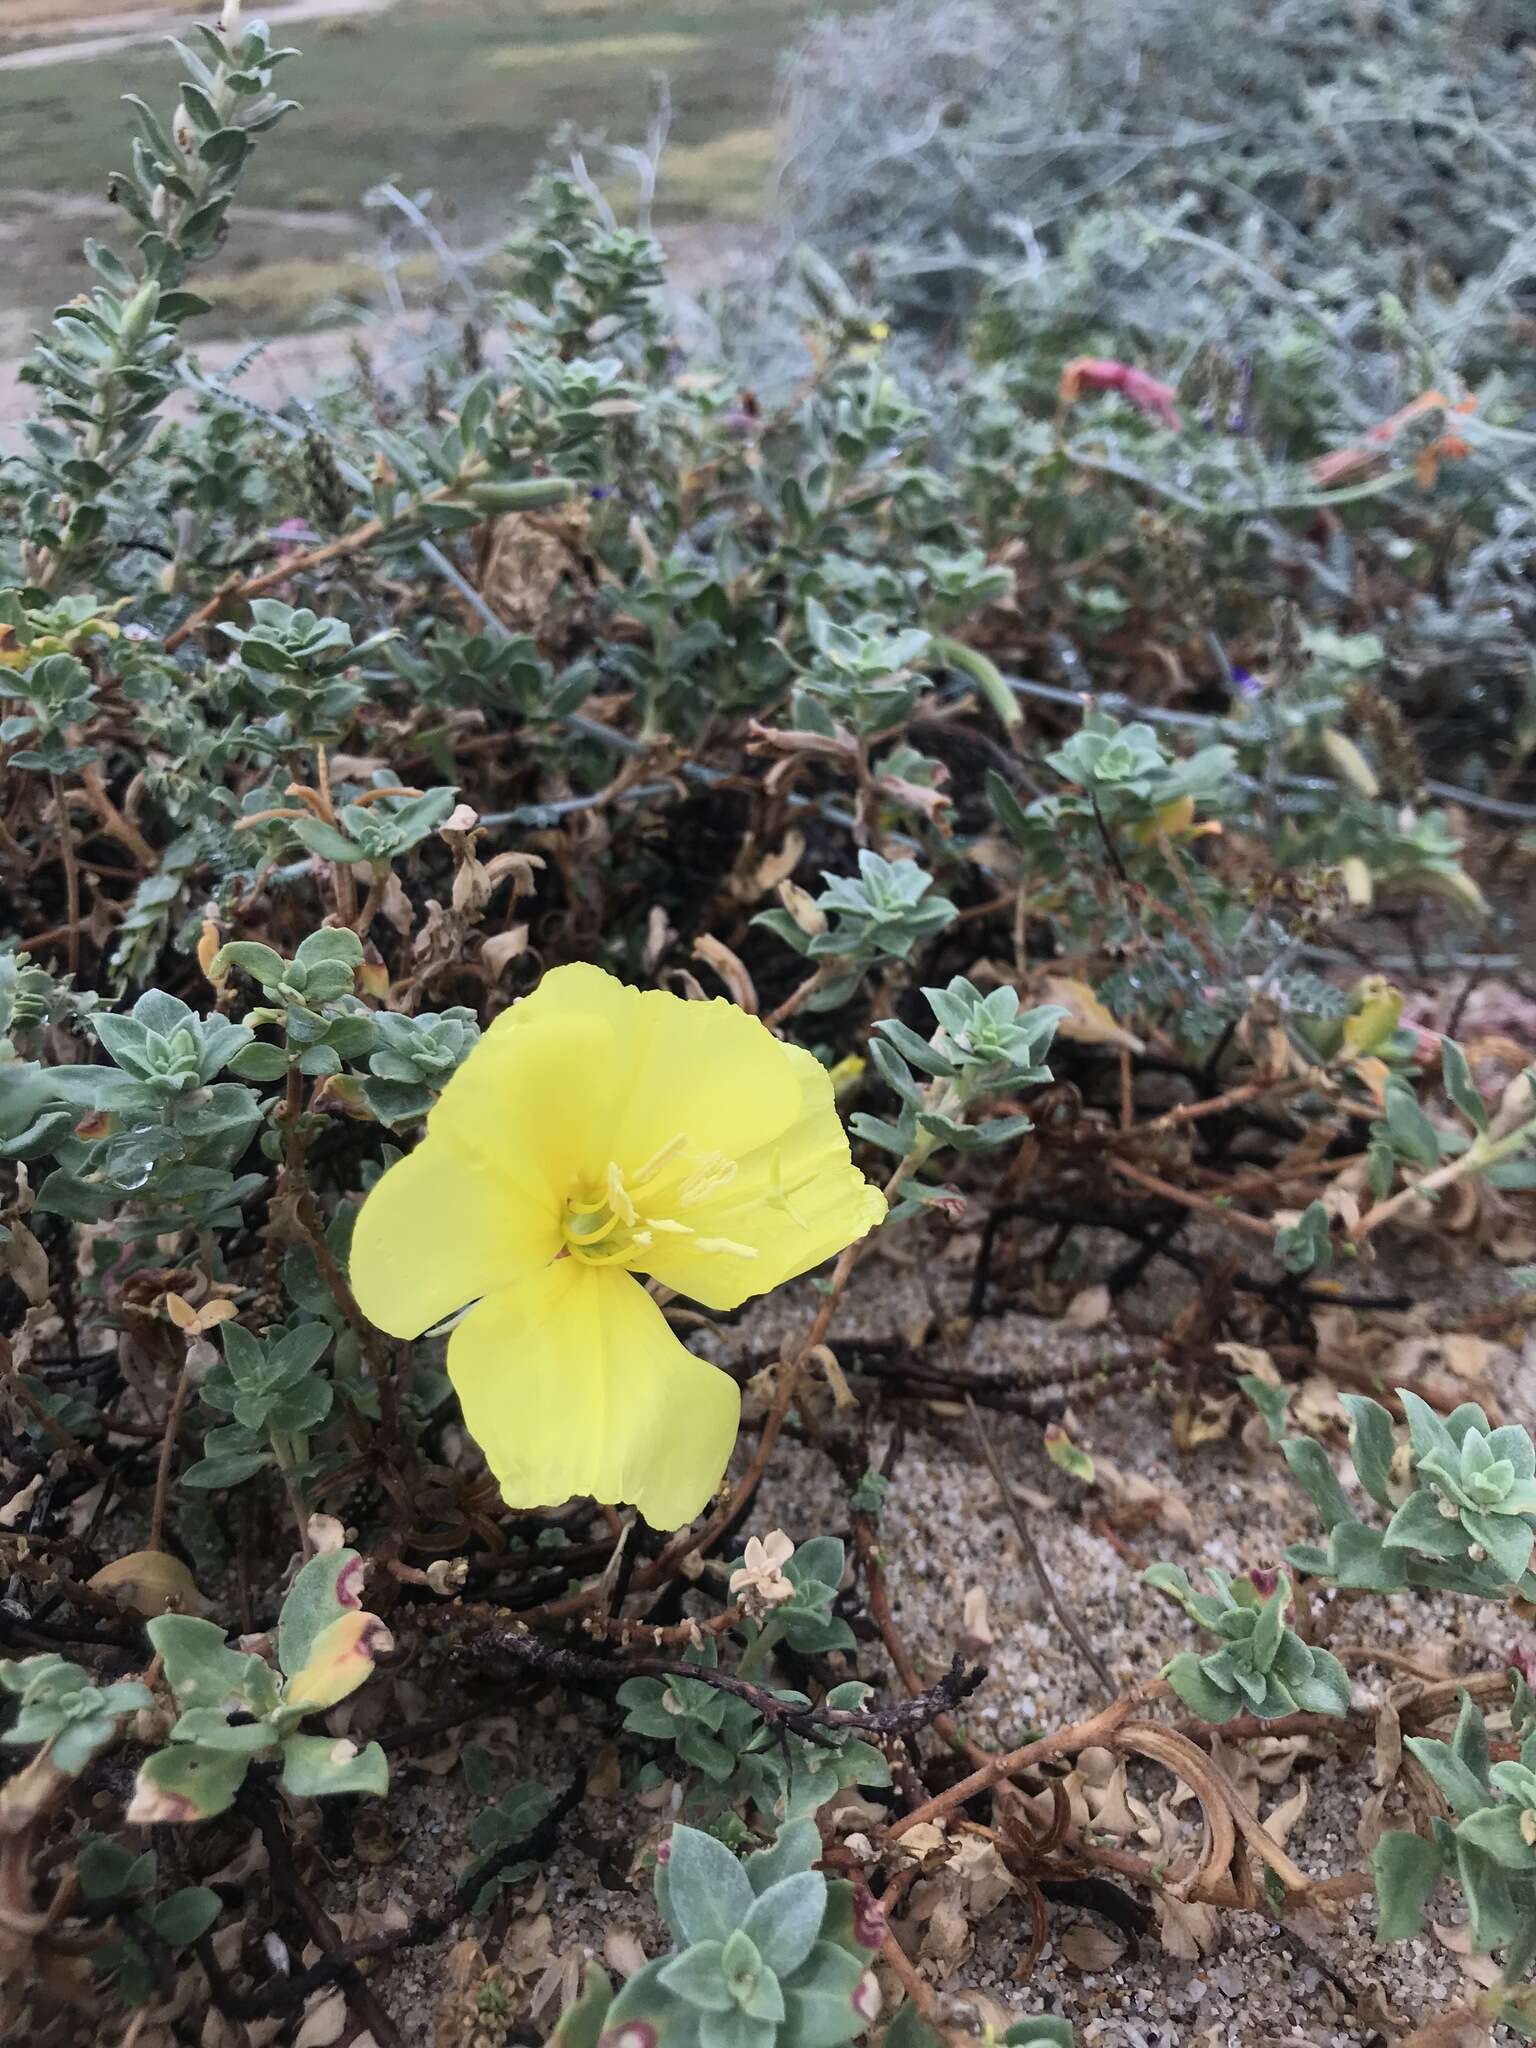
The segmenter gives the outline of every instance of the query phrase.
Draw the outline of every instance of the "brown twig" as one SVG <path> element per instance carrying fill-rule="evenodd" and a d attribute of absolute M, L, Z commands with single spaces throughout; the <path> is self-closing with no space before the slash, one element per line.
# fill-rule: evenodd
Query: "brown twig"
<path fill-rule="evenodd" d="M 1105 1745 L 1142 1704 L 1169 1695 L 1170 1689 L 1162 1680 L 1152 1680 L 1085 1720 L 1040 1737 L 1016 1749 L 993 1757 L 966 1777 L 888 1825 L 881 1839 L 888 1844 L 920 1823 L 942 1819 L 1003 1780 L 1058 1756 L 1074 1755 L 1087 1748 Z"/>
<path fill-rule="evenodd" d="M 1016 1531 L 1026 1559 L 1052 1611 L 1099 1680 L 1107 1699 L 1114 1699 L 1118 1690 L 1110 1671 L 1081 1624 L 1062 1599 L 1050 1575 L 1023 1510 L 1008 1483 L 994 1447 L 984 1427 L 974 1399 L 968 1392 L 964 1397 L 970 1425 Z"/>
<path fill-rule="evenodd" d="M 163 1431 L 150 1518 L 147 1548 L 154 1551 L 162 1548 L 162 1534 L 175 1447 L 181 1417 L 192 1386 L 191 1362 L 189 1357 L 184 1361 L 168 1410 Z"/>
<path fill-rule="evenodd" d="M 71 823 L 61 781 L 57 773 L 50 772 L 50 777 L 60 841 L 60 855 L 64 868 L 66 892 L 66 934 L 68 971 L 72 976 L 79 970 L 81 905 L 78 864 Z"/>
<path fill-rule="evenodd" d="M 607 1685 L 638 1676 L 687 1679 L 744 1700 L 773 1728 L 787 1730 L 821 1746 L 836 1746 L 836 1734 L 854 1732 L 889 1738 L 913 1734 L 975 1691 L 986 1677 L 983 1667 L 966 1667 L 958 1656 L 943 1679 L 913 1699 L 876 1709 L 835 1709 L 822 1705 L 806 1707 L 735 1675 L 680 1659 L 646 1656 L 619 1661 L 588 1656 L 531 1634 L 502 1629 L 489 1631 L 467 1646 L 467 1653 L 493 1670 L 503 1662 L 562 1681 Z"/>
<path fill-rule="evenodd" d="M 851 1521 L 851 1535 L 864 1572 L 869 1614 L 879 1631 L 893 1667 L 910 1697 L 916 1698 L 924 1692 L 924 1684 L 896 1627 L 882 1568 L 875 1526 L 869 1516 L 855 1512 Z M 931 1723 L 934 1733 L 977 1765 L 987 1762 L 987 1753 L 962 1732 L 949 1715 L 936 1715 Z"/>
<path fill-rule="evenodd" d="M 901 1985 L 905 1994 L 930 2027 L 939 2028 L 942 2024 L 942 2016 L 936 1995 L 907 1957 L 894 1933 L 887 1929 L 883 1937 L 880 1951 L 881 1957 Z"/>
<path fill-rule="evenodd" d="M 1161 1197 L 1232 1227 L 1273 1242 L 1277 1227 L 1271 1222 L 1226 1206 L 1214 1198 L 1184 1189 L 1118 1157 L 1110 1156 L 1107 1161 L 1110 1170 Z"/>
<path fill-rule="evenodd" d="M 99 768 L 94 763 L 86 763 L 81 770 L 81 791 L 106 832 L 128 850 L 146 873 L 155 871 L 159 865 L 159 856 L 141 832 L 121 811 L 111 797 Z"/>

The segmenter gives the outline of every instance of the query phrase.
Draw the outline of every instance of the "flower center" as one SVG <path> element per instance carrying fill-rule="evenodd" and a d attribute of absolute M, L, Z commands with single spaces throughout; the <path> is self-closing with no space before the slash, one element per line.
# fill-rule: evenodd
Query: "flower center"
<path fill-rule="evenodd" d="M 718 1153 L 689 1155 L 687 1134 L 679 1134 L 664 1145 L 636 1171 L 628 1175 L 615 1161 L 608 1164 L 600 1192 L 585 1186 L 567 1198 L 562 1226 L 566 1254 L 591 1265 L 622 1267 L 640 1266 L 660 1235 L 689 1236 L 694 1250 L 756 1257 L 755 1248 L 726 1238 L 697 1236 L 692 1225 L 666 1211 L 692 1207 L 727 1188 L 737 1172 L 735 1162 Z"/>

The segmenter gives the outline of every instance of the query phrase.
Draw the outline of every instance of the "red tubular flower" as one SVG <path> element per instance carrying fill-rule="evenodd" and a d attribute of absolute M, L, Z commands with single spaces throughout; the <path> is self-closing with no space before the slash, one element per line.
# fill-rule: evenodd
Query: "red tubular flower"
<path fill-rule="evenodd" d="M 1112 359 L 1076 357 L 1063 367 L 1058 394 L 1064 404 L 1071 404 L 1086 393 L 1117 392 L 1145 414 L 1173 431 L 1181 431 L 1183 422 L 1174 405 L 1174 388 L 1135 366 Z"/>

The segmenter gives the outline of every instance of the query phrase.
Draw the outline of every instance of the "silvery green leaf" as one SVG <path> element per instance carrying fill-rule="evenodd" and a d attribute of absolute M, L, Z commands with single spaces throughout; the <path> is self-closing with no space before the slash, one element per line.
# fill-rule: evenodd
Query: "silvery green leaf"
<path fill-rule="evenodd" d="M 1440 1042 L 1442 1079 L 1448 1096 L 1479 1132 L 1487 1131 L 1489 1124 L 1488 1111 L 1474 1080 L 1464 1052 L 1454 1040 L 1443 1037 Z"/>
<path fill-rule="evenodd" d="M 604 2030 L 613 1995 L 611 1981 L 602 1969 L 594 1964 L 588 1968 L 579 1999 L 560 2016 L 547 2048 L 595 2048 Z"/>
<path fill-rule="evenodd" d="M 228 1809 L 245 1777 L 250 1759 L 239 1753 L 174 1744 L 148 1758 L 140 1768 L 126 1818 L 131 1822 L 180 1824 L 208 1819 Z"/>
<path fill-rule="evenodd" d="M 1437 1497 L 1422 1489 L 1412 1494 L 1397 1510 L 1382 1536 L 1383 1546 L 1389 1550 L 1406 1550 L 1441 1559 L 1455 1559 L 1465 1555 L 1469 1541 L 1458 1520 L 1441 1514 Z"/>
<path fill-rule="evenodd" d="M 1454 1470 L 1459 1466 L 1459 1439 L 1454 1437 L 1434 1409 L 1411 1389 L 1399 1388 L 1396 1393 L 1402 1402 L 1408 1423 L 1412 1448 L 1417 1458 L 1433 1457 L 1442 1460 Z"/>
<path fill-rule="evenodd" d="M 1436 1844 L 1416 1834 L 1398 1831 L 1384 1834 L 1370 1856 L 1371 1868 L 1378 1901 L 1377 1933 L 1383 1942 L 1409 1939 L 1424 1931 L 1425 1907 L 1442 1870 L 1442 1856 Z"/>
<path fill-rule="evenodd" d="M 1382 1533 L 1354 1520 L 1339 1523 L 1330 1533 L 1326 1559 L 1326 1574 L 1342 1587 L 1387 1593 L 1403 1590 L 1407 1582 L 1405 1575 L 1405 1554 L 1385 1550 Z"/>
<path fill-rule="evenodd" d="M 1218 1725 L 1234 1717 L 1242 1704 L 1236 1684 L 1225 1686 L 1215 1684 L 1206 1667 L 1213 1660 L 1203 1660 L 1187 1652 L 1176 1656 L 1164 1666 L 1161 1674 L 1182 1701 L 1203 1720 Z"/>
<path fill-rule="evenodd" d="M 1396 1448 L 1396 1439 L 1390 1414 L 1381 1404 L 1364 1396 L 1342 1393 L 1340 1401 L 1350 1419 L 1350 1455 L 1365 1491 L 1381 1506 L 1391 1506 L 1389 1477 Z"/>
<path fill-rule="evenodd" d="M 860 1958 L 828 1942 L 817 1942 L 802 1968 L 784 1986 L 788 2038 L 799 2048 L 835 2048 L 866 2030 L 871 2016 L 857 2004 L 866 1970 Z"/>
<path fill-rule="evenodd" d="M 1348 1714 L 1350 1699 L 1350 1687 L 1346 1669 L 1331 1653 L 1316 1646 L 1310 1646 L 1312 1669 L 1310 1675 L 1290 1688 L 1298 1708 L 1304 1711 L 1340 1716 Z"/>
<path fill-rule="evenodd" d="M 282 1605 L 277 1632 L 278 1661 L 284 1673 L 291 1677 L 308 1663 L 316 1638 L 345 1612 L 359 1608 L 365 1568 L 357 1552 L 345 1548 L 317 1555 L 300 1569 Z"/>
<path fill-rule="evenodd" d="M 1271 1443 L 1283 1442 L 1289 1405 L 1294 1389 L 1274 1386 L 1252 1374 L 1243 1374 L 1238 1377 L 1237 1385 L 1261 1413 Z"/>
<path fill-rule="evenodd" d="M 1405 1745 L 1434 1781 L 1460 1819 L 1464 1819 L 1486 1807 L 1490 1798 L 1486 1778 L 1472 1767 L 1451 1745 L 1435 1738 L 1408 1737 Z"/>
<path fill-rule="evenodd" d="M 1484 1716 L 1469 1693 L 1463 1692 L 1460 1698 L 1458 1716 L 1451 1740 L 1451 1750 L 1465 1764 L 1479 1784 L 1485 1786 L 1490 1783 L 1490 1753 Z"/>
<path fill-rule="evenodd" d="M 280 1784 L 292 1796 L 317 1797 L 345 1794 L 362 1794 L 382 1797 L 388 1790 L 388 1764 L 381 1746 L 375 1741 L 360 1750 L 342 1738 L 293 1734 L 282 1743 L 283 1767 Z"/>
<path fill-rule="evenodd" d="M 1476 1511 L 1463 1507 L 1460 1518 L 1461 1528 L 1488 1553 L 1489 1559 L 1507 1581 L 1516 1582 L 1523 1576 L 1530 1562 L 1536 1535 L 1529 1523 L 1520 1516 Z"/>
<path fill-rule="evenodd" d="M 749 1879 L 736 1857 L 722 1844 L 698 1830 L 680 1824 L 673 1829 L 667 1865 L 667 1890 L 670 1909 L 687 1944 L 708 1940 L 723 1941 L 746 1920 L 754 1896 Z"/>
<path fill-rule="evenodd" d="M 744 1867 L 753 1891 L 760 1896 L 793 1874 L 809 1871 L 821 1854 L 821 1834 L 813 1821 L 804 1819 L 786 1823 L 779 1831 L 771 1846 L 748 1857 Z"/>
<path fill-rule="evenodd" d="M 274 1746 L 274 1735 L 264 1721 L 231 1722 L 221 1708 L 209 1706 L 188 1708 L 181 1714 L 171 1730 L 171 1741 L 192 1743 L 204 1748 L 223 1750 L 249 1757 Z"/>
<path fill-rule="evenodd" d="M 781 1978 L 796 1970 L 809 1954 L 819 1932 L 826 1907 L 827 1883 L 820 1871 L 810 1870 L 787 1876 L 760 1893 L 743 1923 L 743 1930 L 755 1944 L 766 1966 Z"/>
<path fill-rule="evenodd" d="M 145 1632 L 163 1661 L 165 1680 L 182 1712 L 195 1707 L 221 1709 L 228 1703 L 235 1703 L 259 1719 L 272 1711 L 277 1701 L 276 1680 L 263 1658 L 228 1648 L 222 1631 L 211 1622 L 190 1616 L 167 1614 L 149 1620 Z"/>
<path fill-rule="evenodd" d="M 1074 2033 L 1071 2021 L 1059 2017 L 1042 2015 L 1033 2016 L 1017 2022 L 1008 2028 L 1002 2037 L 1005 2048 L 1074 2048 Z"/>
<path fill-rule="evenodd" d="M 1468 1929 L 1474 1954 L 1488 1953 L 1497 1948 L 1507 1948 L 1520 1940 L 1529 1917 L 1527 1902 L 1529 1879 L 1523 1872 L 1514 1878 L 1499 1862 L 1465 1838 L 1458 1827 L 1454 1839 L 1456 1868 L 1468 1909 Z"/>
<path fill-rule="evenodd" d="M 698 2015 L 699 2048 L 773 2048 L 776 2029 L 772 2021 L 753 2018 L 733 2004 L 728 2012 L 703 2012 Z"/>
<path fill-rule="evenodd" d="M 1338 1525 L 1353 1519 L 1352 1511 L 1327 1454 L 1314 1438 L 1288 1438 L 1280 1447 L 1291 1471 L 1312 1499 L 1326 1531 L 1331 1532 Z"/>
<path fill-rule="evenodd" d="M 1484 1806 L 1462 1820 L 1456 1830 L 1457 1842 L 1478 1851 L 1506 1870 L 1524 1873 L 1536 1871 L 1536 1848 L 1525 1837 L 1525 1809 L 1510 1799 L 1496 1805 Z"/>

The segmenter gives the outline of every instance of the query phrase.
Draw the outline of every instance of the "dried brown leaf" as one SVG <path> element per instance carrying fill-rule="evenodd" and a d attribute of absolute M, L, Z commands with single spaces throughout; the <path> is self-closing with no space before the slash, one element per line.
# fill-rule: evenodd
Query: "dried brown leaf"
<path fill-rule="evenodd" d="M 1074 1968 L 1085 1973 L 1103 1971 L 1112 1967 L 1125 1954 L 1126 1944 L 1123 1937 L 1094 1923 L 1080 1920 L 1067 1929 L 1060 1939 L 1059 1946 L 1064 1957 Z"/>
<path fill-rule="evenodd" d="M 966 1590 L 962 1598 L 961 1626 L 958 1639 L 961 1646 L 972 1654 L 978 1654 L 993 1645 L 995 1638 L 990 1626 L 987 1591 L 983 1587 L 974 1586 Z"/>
<path fill-rule="evenodd" d="M 733 950 L 712 935 L 704 934 L 695 939 L 690 957 L 708 965 L 726 985 L 734 1002 L 750 1015 L 757 1015 L 759 1007 L 758 996 L 751 976 L 744 964 Z"/>
<path fill-rule="evenodd" d="M 295 2038 L 294 2048 L 329 2048 L 340 2039 L 349 2019 L 346 1991 L 339 1989 L 323 1992 L 310 2000 L 306 2006 L 304 2019 Z"/>
<path fill-rule="evenodd" d="M 1220 1929 L 1216 1911 L 1208 1906 L 1183 1900 L 1164 1888 L 1152 1893 L 1151 1902 L 1156 1917 L 1159 1939 L 1167 1952 L 1179 1959 L 1193 1962 L 1213 1950 L 1219 1939 Z"/>
<path fill-rule="evenodd" d="M 202 1617 L 213 1611 L 200 1593 L 186 1565 L 163 1551 L 143 1550 L 115 1560 L 96 1572 L 87 1582 L 92 1590 L 106 1595 L 123 1608 L 147 1619 L 170 1611 Z"/>

